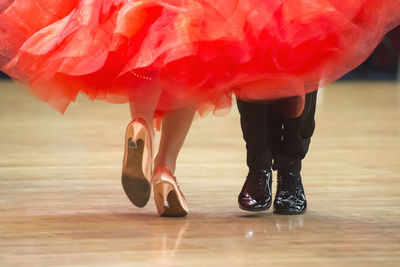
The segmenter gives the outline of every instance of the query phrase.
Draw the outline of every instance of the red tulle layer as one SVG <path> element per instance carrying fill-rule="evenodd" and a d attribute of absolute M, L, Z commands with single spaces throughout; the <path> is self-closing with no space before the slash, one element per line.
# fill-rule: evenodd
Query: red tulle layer
<path fill-rule="evenodd" d="M 62 113 L 81 91 L 91 99 L 100 99 L 115 103 L 133 102 L 144 106 L 157 104 L 157 111 L 162 112 L 196 104 L 200 113 L 231 107 L 232 93 L 245 100 L 260 100 L 299 96 L 332 82 L 364 61 L 380 41 L 385 33 L 400 23 L 400 0 L 163 0 L 129 1 L 120 0 L 0 0 L 0 69 L 17 80 L 27 83 L 32 92 Z"/>

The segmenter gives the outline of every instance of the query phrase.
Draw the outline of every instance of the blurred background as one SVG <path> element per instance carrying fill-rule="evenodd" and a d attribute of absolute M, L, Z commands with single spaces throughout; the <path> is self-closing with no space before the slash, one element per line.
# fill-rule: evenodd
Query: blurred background
<path fill-rule="evenodd" d="M 342 80 L 387 80 L 400 79 L 400 70 L 399 68 L 400 64 L 399 60 L 400 54 L 400 27 L 397 27 L 387 34 L 379 45 L 368 59 L 362 64 L 357 68 L 343 77 L 342 76 Z"/>

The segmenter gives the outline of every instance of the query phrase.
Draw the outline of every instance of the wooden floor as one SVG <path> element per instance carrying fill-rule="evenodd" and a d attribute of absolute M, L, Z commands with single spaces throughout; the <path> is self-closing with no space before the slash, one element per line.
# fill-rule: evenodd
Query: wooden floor
<path fill-rule="evenodd" d="M 246 174 L 244 143 L 242 139 L 236 107 L 225 117 L 210 116 L 195 121 L 180 157 L 176 174 L 189 204 L 190 212 L 188 217 L 179 219 L 158 217 L 153 200 L 143 210 L 133 207 L 123 192 L 120 181 L 124 129 L 129 120 L 128 106 L 91 102 L 82 97 L 63 116 L 9 82 L 1 82 L 0 113 L 0 266 L 255 266 L 400 266 L 400 85 L 395 83 L 337 83 L 319 92 L 317 114 L 317 126 L 308 157 L 304 162 L 303 178 L 309 205 L 308 213 L 298 216 L 278 216 L 271 212 L 251 213 L 240 210 L 237 205 L 237 198 Z"/>

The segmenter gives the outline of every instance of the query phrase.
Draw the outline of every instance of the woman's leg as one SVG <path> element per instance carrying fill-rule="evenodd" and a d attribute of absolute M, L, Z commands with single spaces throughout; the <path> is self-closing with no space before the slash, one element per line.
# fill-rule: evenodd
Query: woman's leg
<path fill-rule="evenodd" d="M 183 145 L 188 132 L 192 123 L 195 112 L 195 107 L 188 107 L 172 111 L 164 115 L 162 122 L 162 130 L 160 143 L 158 152 L 154 162 L 155 167 L 159 166 L 164 165 L 168 167 L 173 175 L 175 171 L 177 158 L 180 151 Z"/>
<path fill-rule="evenodd" d="M 130 101 L 130 108 L 132 120 L 127 126 L 125 138 L 125 145 L 122 172 L 122 184 L 125 192 L 133 204 L 138 207 L 144 207 L 147 203 L 150 197 L 151 189 L 151 184 L 153 165 L 153 141 L 154 137 L 153 120 L 154 114 L 159 98 L 161 92 L 161 88 L 153 86 L 152 94 L 142 98 L 137 98 L 141 101 Z M 148 88 L 151 86 L 149 83 Z"/>
<path fill-rule="evenodd" d="M 154 197 L 159 216 L 178 217 L 186 216 L 188 212 L 188 207 L 185 199 L 178 185 L 174 176 L 177 158 L 189 130 L 194 116 L 195 110 L 193 107 L 188 107 L 173 111 L 172 111 L 164 115 L 162 123 L 162 130 L 159 150 L 154 162 L 155 169 L 152 181 L 154 192 Z"/>
<path fill-rule="evenodd" d="M 151 135 L 151 138 L 154 139 L 155 133 L 153 126 L 153 120 L 155 109 L 157 104 L 156 102 L 145 105 L 133 102 L 130 102 L 130 111 L 132 120 L 139 119 L 143 119 L 146 123 Z"/>

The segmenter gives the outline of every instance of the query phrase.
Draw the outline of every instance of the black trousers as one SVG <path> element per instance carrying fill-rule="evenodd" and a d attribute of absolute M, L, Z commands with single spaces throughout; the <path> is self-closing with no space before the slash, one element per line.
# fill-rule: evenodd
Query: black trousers
<path fill-rule="evenodd" d="M 295 118 L 285 118 L 279 110 L 283 108 L 278 106 L 280 101 L 265 104 L 245 102 L 241 100 L 237 100 L 241 119 L 241 125 L 245 142 L 246 140 L 247 158 L 247 164 L 250 170 L 268 170 L 272 167 L 275 170 L 284 170 L 300 171 L 301 165 L 301 161 L 307 153 L 309 148 L 311 137 L 315 128 L 315 122 L 314 118 L 315 114 L 317 91 L 313 91 L 305 96 L 304 110 L 300 116 Z"/>

